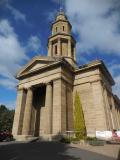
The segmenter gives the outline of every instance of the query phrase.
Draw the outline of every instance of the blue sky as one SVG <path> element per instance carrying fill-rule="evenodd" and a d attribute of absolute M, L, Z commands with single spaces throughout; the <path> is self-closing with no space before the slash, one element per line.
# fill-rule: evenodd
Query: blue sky
<path fill-rule="evenodd" d="M 16 72 L 33 57 L 36 55 L 47 55 L 47 39 L 51 33 L 50 28 L 56 14 L 59 9 L 59 5 L 57 0 L 20 0 L 0 0 L 0 104 L 4 104 L 11 108 L 14 108 L 16 103 L 16 88 L 17 82 L 15 78 Z M 77 60 L 80 65 L 91 61 L 97 59 L 102 59 L 106 64 L 109 70 L 113 76 L 117 84 L 113 89 L 114 93 L 120 96 L 120 29 L 120 18 L 119 20 L 120 12 L 120 4 L 119 0 L 100 0 L 102 1 L 94 0 L 64 0 L 64 7 L 71 23 L 73 27 L 73 34 L 77 41 Z"/>

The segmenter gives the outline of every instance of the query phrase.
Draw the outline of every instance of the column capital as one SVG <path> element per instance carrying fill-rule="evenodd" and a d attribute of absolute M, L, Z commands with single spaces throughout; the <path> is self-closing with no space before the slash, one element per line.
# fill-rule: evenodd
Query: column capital
<path fill-rule="evenodd" d="M 58 41 L 62 40 L 60 39 L 62 38 L 58 37 Z"/>
<path fill-rule="evenodd" d="M 30 86 L 25 89 L 29 90 L 33 90 L 35 88 L 32 86 Z"/>
<path fill-rule="evenodd" d="M 72 43 L 70 37 L 68 40 L 69 43 Z"/>
<path fill-rule="evenodd" d="M 52 45 L 52 41 L 49 41 L 49 45 Z"/>
<path fill-rule="evenodd" d="M 53 83 L 53 81 L 49 81 L 45 84 L 48 85 L 52 85 Z"/>
<path fill-rule="evenodd" d="M 19 91 L 26 90 L 24 89 L 26 88 L 22 87 L 17 86 L 17 91 Z"/>

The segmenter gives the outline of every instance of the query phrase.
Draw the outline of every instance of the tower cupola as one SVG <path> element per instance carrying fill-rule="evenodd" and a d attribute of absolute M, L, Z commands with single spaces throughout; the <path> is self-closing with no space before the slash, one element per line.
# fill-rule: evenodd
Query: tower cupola
<path fill-rule="evenodd" d="M 59 34 L 57 33 L 71 34 L 71 29 L 72 27 L 64 13 L 65 12 L 60 12 L 57 16 L 55 21 L 52 25 L 52 35 Z"/>
<path fill-rule="evenodd" d="M 67 58 L 71 61 L 72 59 L 72 61 L 76 61 L 76 42 L 71 33 L 72 25 L 71 27 L 70 21 L 69 23 L 67 16 L 63 13 L 65 12 L 58 12 L 60 13 L 56 16 L 55 20 L 56 21 L 52 23 L 52 28 L 51 26 L 52 31 L 52 35 L 49 37 L 48 42 L 48 56 L 57 57 L 62 57 Z"/>

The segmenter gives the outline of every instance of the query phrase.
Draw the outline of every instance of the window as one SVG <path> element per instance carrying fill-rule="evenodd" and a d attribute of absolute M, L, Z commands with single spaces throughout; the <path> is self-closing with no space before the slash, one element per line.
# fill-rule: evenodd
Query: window
<path fill-rule="evenodd" d="M 72 58 L 74 58 L 74 46 L 70 46 L 72 47 L 71 50 L 72 54 Z"/>
<path fill-rule="evenodd" d="M 56 26 L 56 33 L 58 29 Z"/>
<path fill-rule="evenodd" d="M 63 25 L 63 31 L 65 31 L 65 27 Z"/>
<path fill-rule="evenodd" d="M 55 55 L 57 55 L 57 45 L 55 45 Z"/>

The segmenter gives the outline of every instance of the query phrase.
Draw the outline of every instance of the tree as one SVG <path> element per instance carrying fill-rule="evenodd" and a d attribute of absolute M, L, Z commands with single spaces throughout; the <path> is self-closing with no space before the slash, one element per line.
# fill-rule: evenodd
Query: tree
<path fill-rule="evenodd" d="M 14 110 L 10 110 L 4 105 L 0 105 L 0 132 L 4 131 L 8 131 L 11 132 L 12 131 L 12 127 L 14 115 Z"/>
<path fill-rule="evenodd" d="M 0 118 L 2 114 L 2 113 L 6 111 L 7 111 L 7 109 L 5 105 L 0 105 Z"/>
<path fill-rule="evenodd" d="M 75 134 L 78 139 L 84 139 L 86 135 L 86 130 L 84 116 L 82 108 L 82 105 L 80 99 L 79 93 L 76 91 L 75 95 L 74 108 L 74 126 Z"/>

